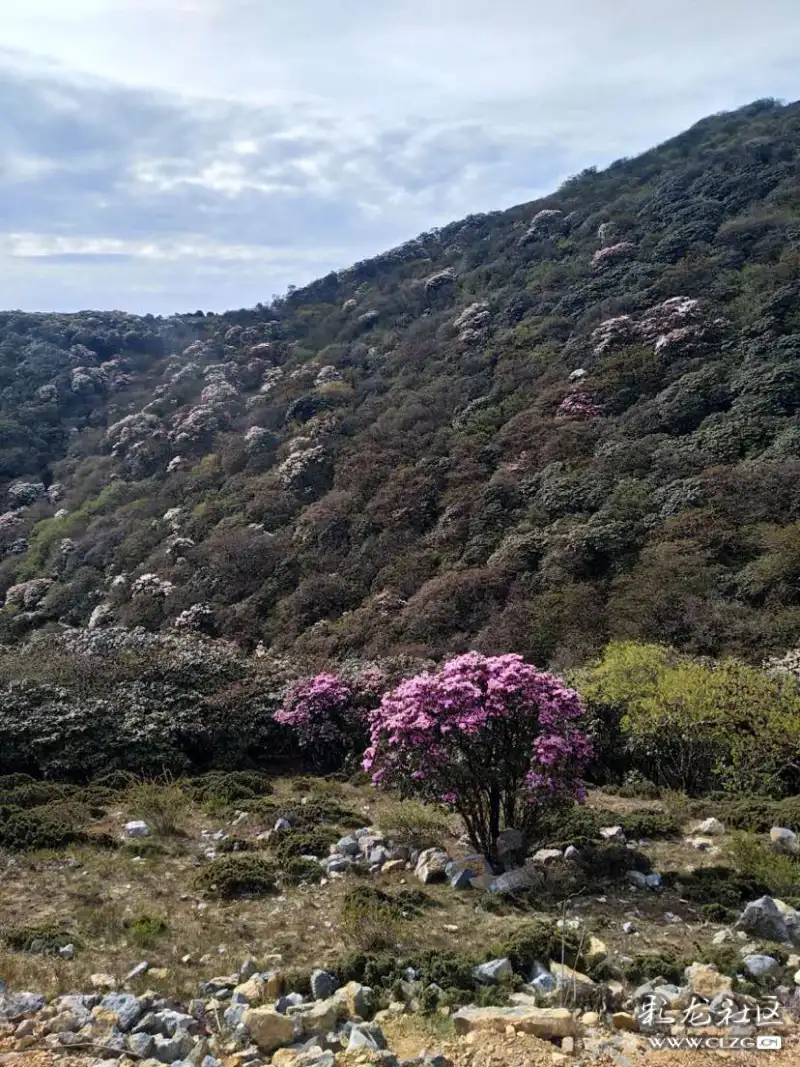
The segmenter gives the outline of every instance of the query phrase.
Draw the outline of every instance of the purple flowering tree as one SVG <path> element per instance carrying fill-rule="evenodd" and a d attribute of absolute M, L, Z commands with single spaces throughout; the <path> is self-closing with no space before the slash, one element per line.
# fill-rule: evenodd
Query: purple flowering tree
<path fill-rule="evenodd" d="M 298 682 L 287 691 L 281 709 L 274 714 L 275 721 L 293 729 L 300 747 L 313 765 L 320 770 L 337 769 L 362 752 L 369 736 L 369 712 L 380 701 L 380 694 L 385 686 L 385 677 L 378 669 L 370 668 L 348 680 L 336 673 L 322 673 Z"/>
<path fill-rule="evenodd" d="M 373 782 L 449 804 L 463 819 L 472 843 L 492 861 L 496 860 L 496 840 L 503 829 L 513 827 L 529 835 L 543 806 L 584 797 L 581 775 L 592 753 L 592 745 L 579 727 L 584 711 L 579 695 L 561 680 L 532 666 L 515 653 L 491 658 L 472 652 L 451 660 L 437 672 L 421 674 L 398 685 L 370 716 L 371 739 L 362 766 L 372 772 Z"/>

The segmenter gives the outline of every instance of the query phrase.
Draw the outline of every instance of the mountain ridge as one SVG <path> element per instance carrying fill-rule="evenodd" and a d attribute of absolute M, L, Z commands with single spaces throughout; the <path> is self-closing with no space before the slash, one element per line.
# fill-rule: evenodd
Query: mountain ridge
<path fill-rule="evenodd" d="M 695 652 L 763 658 L 795 643 L 798 626 L 800 399 L 800 105 L 766 101 L 706 119 L 642 156 L 570 178 L 557 192 L 532 203 L 455 222 L 253 309 L 158 318 L 116 312 L 63 314 L 0 312 L 0 572 L 0 634 L 13 642 L 40 628 L 116 625 L 203 632 L 312 657 L 516 650 L 540 662 L 575 665 L 616 637 L 664 641 Z"/>

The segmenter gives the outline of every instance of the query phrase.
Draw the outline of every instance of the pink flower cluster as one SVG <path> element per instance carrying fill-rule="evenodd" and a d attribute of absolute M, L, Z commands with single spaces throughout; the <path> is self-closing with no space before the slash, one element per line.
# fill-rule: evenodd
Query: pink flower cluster
<path fill-rule="evenodd" d="M 370 742 L 362 766 L 372 774 L 374 784 L 386 784 L 452 805 L 463 817 L 476 847 L 491 848 L 502 820 L 507 826 L 524 821 L 532 807 L 559 797 L 582 797 L 581 773 L 592 753 L 591 743 L 577 726 L 584 711 L 579 695 L 555 676 L 538 670 L 514 653 L 492 658 L 473 652 L 454 658 L 436 673 L 425 673 L 401 683 L 370 716 Z"/>
<path fill-rule="evenodd" d="M 576 392 L 566 396 L 559 406 L 557 412 L 559 416 L 564 417 L 590 419 L 602 417 L 602 409 L 589 394 L 582 392 Z"/>

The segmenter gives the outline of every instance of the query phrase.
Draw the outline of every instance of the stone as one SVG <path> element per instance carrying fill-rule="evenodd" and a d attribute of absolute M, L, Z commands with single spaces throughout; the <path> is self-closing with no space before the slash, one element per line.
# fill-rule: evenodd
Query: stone
<path fill-rule="evenodd" d="M 508 958 L 498 958 L 476 966 L 473 970 L 473 977 L 481 984 L 489 985 L 500 983 L 503 979 L 510 978 L 513 974 L 513 968 Z"/>
<path fill-rule="evenodd" d="M 625 843 L 626 838 L 622 827 L 617 825 L 618 826 L 612 826 L 600 828 L 599 832 L 599 836 L 605 840 L 620 843 Z"/>
<path fill-rule="evenodd" d="M 496 841 L 496 849 L 498 858 L 504 869 L 512 868 L 521 865 L 524 861 L 527 849 L 525 838 L 521 831 L 512 828 L 508 828 L 499 834 Z"/>
<path fill-rule="evenodd" d="M 597 1012 L 591 1011 L 592 1012 L 587 1012 L 581 1015 L 580 1019 L 581 1025 L 587 1028 L 597 1026 L 600 1021 L 600 1016 Z"/>
<path fill-rule="evenodd" d="M 292 1018 L 280 1013 L 269 1007 L 258 1007 L 246 1011 L 243 1021 L 253 1039 L 262 1052 L 270 1053 L 283 1046 L 291 1043 L 294 1038 L 295 1030 L 295 1024 Z"/>
<path fill-rule="evenodd" d="M 638 1032 L 639 1028 L 639 1024 L 638 1020 L 633 1014 L 623 1011 L 612 1013 L 612 1024 L 615 1029 L 620 1030 L 624 1030 L 630 1032 Z"/>
<path fill-rule="evenodd" d="M 446 852 L 432 847 L 420 853 L 415 868 L 415 875 L 424 885 L 445 880 L 445 871 L 450 859 Z"/>
<path fill-rule="evenodd" d="M 29 992 L 5 993 L 0 988 L 0 1019 L 14 1018 L 29 1013 L 37 1013 L 44 1007 L 45 999 L 42 995 Z"/>
<path fill-rule="evenodd" d="M 346 1002 L 334 996 L 325 1000 L 318 1001 L 311 1005 L 300 1009 L 291 1017 L 298 1020 L 304 1037 L 323 1034 L 335 1029 L 338 1023 L 347 1013 Z"/>
<path fill-rule="evenodd" d="M 568 862 L 572 863 L 579 862 L 581 855 L 580 851 L 575 845 L 569 845 L 564 852 L 564 859 Z"/>
<path fill-rule="evenodd" d="M 533 964 L 529 984 L 538 994 L 545 995 L 553 991 L 557 988 L 557 979 L 548 968 L 537 962 Z"/>
<path fill-rule="evenodd" d="M 58 955 L 65 960 L 72 960 L 75 955 L 75 946 L 71 943 L 58 948 Z"/>
<path fill-rule="evenodd" d="M 372 1013 L 374 1006 L 374 994 L 372 989 L 355 981 L 351 981 L 335 992 L 334 996 L 345 1004 L 348 1015 L 366 1018 Z"/>
<path fill-rule="evenodd" d="M 149 963 L 146 961 L 142 961 L 131 969 L 123 979 L 123 984 L 136 980 L 144 976 L 147 972 L 149 968 Z"/>
<path fill-rule="evenodd" d="M 385 1050 L 387 1046 L 385 1037 L 379 1025 L 375 1023 L 353 1025 L 350 1030 L 349 1041 L 347 1047 L 348 1051 L 360 1048 L 366 1048 L 376 1051 Z"/>
<path fill-rule="evenodd" d="M 652 872 L 646 876 L 646 884 L 648 889 L 652 891 L 656 891 L 662 887 L 662 875 L 658 872 Z"/>
<path fill-rule="evenodd" d="M 696 962 L 686 968 L 684 974 L 685 980 L 691 991 L 703 997 L 711 998 L 721 993 L 730 994 L 732 990 L 732 981 L 728 976 L 720 974 L 718 970 L 713 965 Z"/>
<path fill-rule="evenodd" d="M 725 827 L 720 820 L 710 817 L 696 825 L 695 832 L 703 836 L 718 836 L 726 834 Z"/>
<path fill-rule="evenodd" d="M 510 1008 L 476 1007 L 465 1007 L 454 1013 L 452 1019 L 457 1035 L 461 1036 L 478 1031 L 492 1031 L 503 1034 L 510 1024 L 515 1030 L 547 1040 L 578 1035 L 578 1023 L 567 1008 L 539 1008 L 522 1005 L 518 1005 Z"/>
<path fill-rule="evenodd" d="M 476 876 L 474 872 L 467 868 L 462 868 L 450 876 L 450 885 L 453 889 L 460 890 L 464 890 L 472 888 L 473 881 Z"/>
<path fill-rule="evenodd" d="M 623 933 L 627 935 L 631 935 L 636 932 L 636 928 L 634 923 L 630 921 L 627 921 L 623 923 L 621 928 Z"/>
<path fill-rule="evenodd" d="M 124 824 L 123 831 L 125 837 L 131 839 L 143 838 L 150 835 L 150 830 L 148 824 L 142 820 L 134 820 Z"/>
<path fill-rule="evenodd" d="M 558 988 L 567 990 L 577 1005 L 593 999 L 597 984 L 588 976 L 571 968 L 564 964 L 551 961 L 549 969 L 551 974 L 555 979 Z"/>
<path fill-rule="evenodd" d="M 604 957 L 608 955 L 608 947 L 601 939 L 591 934 L 589 942 L 588 951 L 588 957 Z"/>
<path fill-rule="evenodd" d="M 770 840 L 774 850 L 789 855 L 797 855 L 800 851 L 800 841 L 797 836 L 791 829 L 783 827 L 772 827 L 770 831 Z"/>
<path fill-rule="evenodd" d="M 315 1000 L 324 1000 L 332 996 L 336 990 L 338 984 L 333 976 L 329 973 L 323 970 L 318 969 L 312 971 L 310 979 L 311 993 Z"/>
<path fill-rule="evenodd" d="M 640 889 L 645 889 L 647 886 L 646 876 L 641 872 L 637 870 L 629 870 L 627 873 L 627 879 L 630 884 Z"/>
<path fill-rule="evenodd" d="M 233 991 L 232 998 L 238 1002 L 243 1002 L 249 1005 L 256 1006 L 262 1004 L 268 999 L 275 999 L 270 997 L 267 991 L 267 983 L 259 974 L 255 974 L 246 981 L 236 986 Z"/>
<path fill-rule="evenodd" d="M 767 975 L 777 973 L 780 969 L 780 965 L 776 959 L 768 955 L 755 953 L 744 956 L 743 963 L 746 973 L 752 977 L 757 978 Z"/>
<path fill-rule="evenodd" d="M 106 973 L 96 973 L 91 975 L 89 980 L 92 988 L 99 990 L 113 990 L 117 988 L 117 981 L 115 977 Z"/>
<path fill-rule="evenodd" d="M 154 1039 L 151 1035 L 144 1033 L 129 1034 L 126 1040 L 126 1047 L 138 1057 L 146 1058 L 150 1056 L 153 1050 L 154 1044 Z"/>
<path fill-rule="evenodd" d="M 775 899 L 767 895 L 747 904 L 735 925 L 735 929 L 760 939 L 779 942 L 791 942 L 800 946 L 800 926 L 797 921 L 800 917 L 793 909 L 783 910 Z"/>
<path fill-rule="evenodd" d="M 334 847 L 336 853 L 345 856 L 358 856 L 360 851 L 359 842 L 353 835 L 349 835 L 340 839 Z"/>
<path fill-rule="evenodd" d="M 191 1035 L 186 1030 L 180 1030 L 170 1037 L 158 1033 L 153 1039 L 153 1056 L 162 1063 L 172 1064 L 177 1060 L 184 1060 L 191 1052 L 195 1042 Z"/>
<path fill-rule="evenodd" d="M 128 993 L 111 993 L 102 998 L 101 1008 L 116 1013 L 119 1029 L 124 1032 L 129 1031 L 139 1019 L 143 1013 L 143 1009 L 137 997 Z"/>
<path fill-rule="evenodd" d="M 249 957 L 244 960 L 239 969 L 239 977 L 242 982 L 245 982 L 259 972 L 259 968 L 257 962 L 251 957 Z"/>
<path fill-rule="evenodd" d="M 695 837 L 691 838 L 687 838 L 686 843 L 691 847 L 699 851 L 708 851 L 713 848 L 714 843 L 712 839 L 708 837 Z"/>
<path fill-rule="evenodd" d="M 563 857 L 562 851 L 558 849 L 550 849 L 544 848 L 539 850 L 532 856 L 532 862 L 540 864 L 544 866 L 550 866 L 554 863 L 561 861 Z"/>
<path fill-rule="evenodd" d="M 716 932 L 712 938 L 712 945 L 721 945 L 734 940 L 733 935 L 729 929 L 726 928 Z"/>

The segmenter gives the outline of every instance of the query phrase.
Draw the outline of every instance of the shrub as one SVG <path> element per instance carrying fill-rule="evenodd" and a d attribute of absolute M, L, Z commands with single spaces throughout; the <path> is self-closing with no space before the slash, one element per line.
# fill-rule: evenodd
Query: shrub
<path fill-rule="evenodd" d="M 582 796 L 581 771 L 590 755 L 592 747 L 576 725 L 583 711 L 579 696 L 558 679 L 524 663 L 519 654 L 488 658 L 471 652 L 448 662 L 438 673 L 417 675 L 386 696 L 371 717 L 371 744 L 365 755 L 364 768 L 372 771 L 375 784 L 397 784 L 404 792 L 450 804 L 463 819 L 473 846 L 496 859 L 496 840 L 503 826 L 530 831 L 542 811 L 564 796 Z"/>
<path fill-rule="evenodd" d="M 142 781 L 132 787 L 125 798 L 132 815 L 146 822 L 153 832 L 161 836 L 172 836 L 179 832 L 188 807 L 188 799 L 180 784 L 169 779 L 164 780 Z"/>
<path fill-rule="evenodd" d="M 554 924 L 544 920 L 536 920 L 521 925 L 510 935 L 493 949 L 493 955 L 500 957 L 508 957 L 515 972 L 528 977 L 535 963 L 547 964 L 549 960 L 561 961 L 574 968 L 582 957 L 581 951 L 580 936 L 574 931 L 568 929 L 560 930 Z"/>
<path fill-rule="evenodd" d="M 379 690 L 383 682 L 383 674 L 370 669 L 350 682 L 333 673 L 322 673 L 293 685 L 287 693 L 281 709 L 274 714 L 275 721 L 292 729 L 301 748 L 306 754 L 315 768 L 322 770 L 334 770 L 342 767 L 366 746 L 369 726 L 366 712 L 379 701 Z"/>
<path fill-rule="evenodd" d="M 621 727 L 633 766 L 657 784 L 696 795 L 715 786 L 778 795 L 792 789 L 796 781 L 795 754 L 800 744 L 800 696 L 793 682 L 732 660 L 711 663 L 683 656 L 661 646 L 618 643 L 609 645 L 601 663 L 581 675 L 580 689 L 590 701 L 622 707 Z"/>
<path fill-rule="evenodd" d="M 628 838 L 654 839 L 659 838 L 672 838 L 680 835 L 682 828 L 680 821 L 675 817 L 667 813 L 646 810 L 626 813 L 617 817 L 617 821 Z"/>
<path fill-rule="evenodd" d="M 144 913 L 123 921 L 123 928 L 131 939 L 138 947 L 145 948 L 151 947 L 169 928 L 167 920 L 163 917 Z"/>
<path fill-rule="evenodd" d="M 422 850 L 431 847 L 440 846 L 450 833 L 449 823 L 446 814 L 439 808 L 412 800 L 401 800 L 387 803 L 382 808 L 377 818 L 378 827 L 392 838 L 412 847 Z"/>
<path fill-rule="evenodd" d="M 275 868 L 264 857 L 248 854 L 241 855 L 233 854 L 215 859 L 198 874 L 196 881 L 197 888 L 211 896 L 226 900 L 242 897 L 261 897 L 277 892 Z"/>
<path fill-rule="evenodd" d="M 343 938 L 362 952 L 371 953 L 394 950 L 399 937 L 399 929 L 403 918 L 401 908 L 386 894 L 370 886 L 359 886 L 346 890 L 342 903 L 340 925 Z"/>
<path fill-rule="evenodd" d="M 191 780 L 185 784 L 186 791 L 199 803 L 212 803 L 227 807 L 241 801 L 251 800 L 269 795 L 273 792 L 272 782 L 267 776 L 256 771 L 215 771 Z"/>
<path fill-rule="evenodd" d="M 284 865 L 290 860 L 304 855 L 321 857 L 328 855 L 330 845 L 337 840 L 337 833 L 331 829 L 322 827 L 315 828 L 299 828 L 281 832 L 278 836 L 273 848 L 274 855 L 279 864 Z"/>
<path fill-rule="evenodd" d="M 30 925 L 4 928 L 0 930 L 0 938 L 12 951 L 41 954 L 55 954 L 62 948 L 70 943 L 75 944 L 77 940 L 69 931 L 54 923 L 43 923 Z"/>
<path fill-rule="evenodd" d="M 336 800 L 311 800 L 306 804 L 276 809 L 276 817 L 287 819 L 293 829 L 318 826 L 320 824 L 331 825 L 340 824 L 357 828 L 363 824 L 363 819 L 351 810 L 335 801 Z"/>
<path fill-rule="evenodd" d="M 769 887 L 762 882 L 752 873 L 741 872 L 722 865 L 699 867 L 690 873 L 664 872 L 664 884 L 679 884 L 681 895 L 687 900 L 704 905 L 716 904 L 731 910 L 738 909 L 747 902 L 769 893 Z"/>
<path fill-rule="evenodd" d="M 739 833 L 734 835 L 730 847 L 731 858 L 740 874 L 766 886 L 771 894 L 782 897 L 800 892 L 800 861 L 790 856 L 777 853 L 753 835 Z"/>
<path fill-rule="evenodd" d="M 0 848 L 13 852 L 23 852 L 44 849 L 59 849 L 87 839 L 85 834 L 57 817 L 46 809 L 36 808 L 29 810 L 7 806 L 0 806 Z"/>
<path fill-rule="evenodd" d="M 321 881 L 324 873 L 323 868 L 315 861 L 298 856 L 287 860 L 280 868 L 282 879 L 286 884 L 296 885 L 302 882 L 311 882 L 315 883 Z"/>

